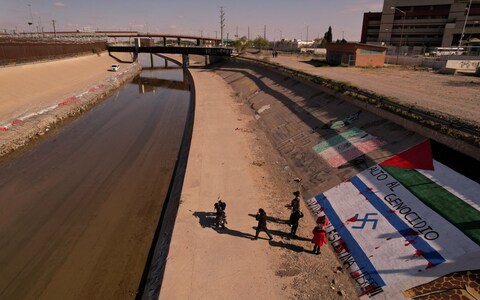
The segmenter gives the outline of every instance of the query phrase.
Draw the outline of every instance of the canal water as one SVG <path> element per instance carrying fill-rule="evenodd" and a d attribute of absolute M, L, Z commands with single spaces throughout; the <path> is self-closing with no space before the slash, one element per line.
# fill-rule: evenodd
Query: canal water
<path fill-rule="evenodd" d="M 150 56 L 139 57 L 145 67 L 140 76 L 87 113 L 51 133 L 30 149 L 24 151 L 12 160 L 0 165 L 0 299 L 91 299 L 119 299 L 135 297 L 168 189 L 177 157 L 191 100 L 190 93 L 181 68 L 171 63 L 165 68 L 165 60 L 154 57 L 155 68 L 150 69 Z"/>

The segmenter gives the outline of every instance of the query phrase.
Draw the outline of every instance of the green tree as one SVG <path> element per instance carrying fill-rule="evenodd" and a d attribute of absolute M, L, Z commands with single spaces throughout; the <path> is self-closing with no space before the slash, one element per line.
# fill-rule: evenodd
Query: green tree
<path fill-rule="evenodd" d="M 232 42 L 232 46 L 239 52 L 243 52 L 246 48 L 250 47 L 252 43 L 252 41 L 248 40 L 247 37 L 243 36 L 242 37 Z"/>
<path fill-rule="evenodd" d="M 324 47 L 326 43 L 324 38 L 316 38 L 315 37 L 313 46 L 318 48 L 319 47 Z"/>
<path fill-rule="evenodd" d="M 254 46 L 259 49 L 262 50 L 268 47 L 269 45 L 269 41 L 266 39 L 260 36 L 258 36 L 253 42 Z"/>
<path fill-rule="evenodd" d="M 332 31 L 332 30 L 331 26 L 329 26 L 328 31 L 324 33 L 324 38 L 327 43 L 331 43 L 333 38 Z"/>

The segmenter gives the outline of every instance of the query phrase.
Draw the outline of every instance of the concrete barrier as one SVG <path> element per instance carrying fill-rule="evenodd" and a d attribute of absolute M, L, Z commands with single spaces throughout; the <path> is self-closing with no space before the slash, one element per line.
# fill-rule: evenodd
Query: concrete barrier
<path fill-rule="evenodd" d="M 450 68 L 460 72 L 468 72 L 475 73 L 477 68 L 480 66 L 480 60 L 448 60 L 446 64 L 446 68 Z"/>
<path fill-rule="evenodd" d="M 454 68 L 449 68 L 445 67 L 438 70 L 438 73 L 448 75 L 455 75 L 455 74 L 457 70 Z"/>

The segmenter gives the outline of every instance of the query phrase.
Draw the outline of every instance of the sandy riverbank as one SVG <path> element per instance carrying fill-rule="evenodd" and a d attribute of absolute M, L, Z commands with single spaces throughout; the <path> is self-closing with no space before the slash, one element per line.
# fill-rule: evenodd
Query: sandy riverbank
<path fill-rule="evenodd" d="M 85 110 L 97 101 L 104 98 L 113 91 L 140 71 L 140 67 L 136 64 L 127 63 L 131 55 L 123 54 L 117 56 L 123 63 L 105 53 L 99 56 L 91 55 L 45 62 L 0 68 L 0 81 L 2 85 L 0 89 L 0 157 L 26 144 L 30 139 L 43 134 L 51 125 Z M 109 66 L 114 63 L 120 64 L 120 70 L 116 72 L 109 71 Z"/>

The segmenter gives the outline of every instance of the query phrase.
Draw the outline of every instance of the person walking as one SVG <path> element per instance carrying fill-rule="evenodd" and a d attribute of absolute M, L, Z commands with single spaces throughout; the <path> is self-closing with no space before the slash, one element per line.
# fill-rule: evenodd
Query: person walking
<path fill-rule="evenodd" d="M 271 234 L 269 232 L 267 228 L 266 221 L 267 223 L 267 215 L 265 211 L 261 208 L 260 208 L 257 213 L 256 215 L 256 219 L 258 222 L 258 224 L 256 230 L 256 234 L 254 238 L 251 239 L 256 240 L 257 240 L 260 231 L 264 231 L 268 236 L 271 241 L 273 238 Z"/>
<path fill-rule="evenodd" d="M 287 204 L 286 207 L 288 207 L 292 209 L 292 213 L 296 212 L 296 211 L 300 210 L 300 192 L 298 191 L 293 192 L 293 194 L 295 197 L 288 206 Z"/>
<path fill-rule="evenodd" d="M 320 253 L 320 247 L 327 243 L 326 237 L 326 233 L 324 229 L 320 226 L 318 225 L 313 229 L 312 233 L 313 233 L 312 243 L 314 243 L 313 253 L 317 255 L 321 254 Z"/>
<path fill-rule="evenodd" d="M 290 219 L 289 219 L 291 227 L 291 233 L 292 237 L 296 237 L 296 232 L 299 225 L 299 221 L 301 217 L 302 219 L 304 215 L 303 214 L 300 210 L 297 210 L 290 215 Z"/>

